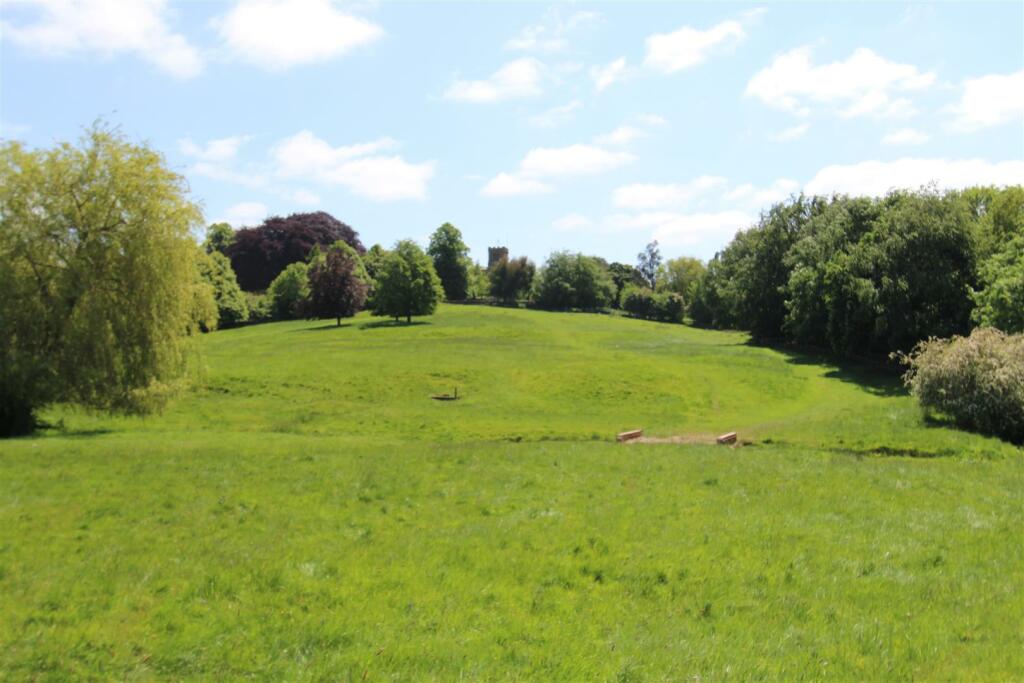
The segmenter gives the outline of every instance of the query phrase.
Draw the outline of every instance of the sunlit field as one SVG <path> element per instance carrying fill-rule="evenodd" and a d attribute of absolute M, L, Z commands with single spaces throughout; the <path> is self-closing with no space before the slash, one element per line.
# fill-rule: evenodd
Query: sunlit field
<path fill-rule="evenodd" d="M 114 679 L 423 680 L 1016 679 L 1024 667 L 1023 452 L 1003 442 L 927 422 L 893 376 L 748 344 L 746 336 L 607 316 L 444 305 L 436 316 L 406 327 L 361 314 L 343 325 L 302 321 L 251 326 L 202 336 L 203 373 L 164 414 L 146 419 L 101 417 L 58 408 L 43 415 L 51 427 L 35 437 L 0 441 L 0 679 L 18 680 Z M 617 445 L 616 432 L 635 428 L 688 443 Z M 739 432 L 739 448 L 703 444 L 724 431 Z M 441 403 L 428 397 L 457 389 L 461 400 Z"/>

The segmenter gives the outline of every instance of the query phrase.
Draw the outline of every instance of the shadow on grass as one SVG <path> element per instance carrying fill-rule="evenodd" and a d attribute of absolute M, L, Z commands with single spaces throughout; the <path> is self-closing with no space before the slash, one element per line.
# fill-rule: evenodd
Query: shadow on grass
<path fill-rule="evenodd" d="M 411 322 L 407 322 L 403 320 L 380 320 L 382 321 L 368 322 L 359 324 L 357 329 L 364 330 L 387 328 L 400 328 L 427 325 L 432 324 L 428 321 L 415 320 Z"/>
<path fill-rule="evenodd" d="M 311 332 L 315 331 L 338 330 L 352 327 L 352 323 L 344 323 L 340 325 L 333 322 L 325 324 L 290 331 L 295 332 Z"/>
<path fill-rule="evenodd" d="M 907 396 L 908 392 L 902 382 L 899 369 L 879 361 L 844 359 L 823 351 L 814 349 L 799 349 L 788 346 L 766 343 L 756 343 L 751 340 L 748 345 L 771 349 L 785 356 L 788 363 L 799 365 L 808 365 L 827 366 L 833 368 L 824 373 L 824 377 L 856 385 L 860 388 L 876 396 L 884 397 Z"/>

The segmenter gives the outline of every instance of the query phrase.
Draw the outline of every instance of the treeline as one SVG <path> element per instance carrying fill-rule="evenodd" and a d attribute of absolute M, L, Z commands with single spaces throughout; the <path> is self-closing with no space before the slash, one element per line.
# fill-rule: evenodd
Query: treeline
<path fill-rule="evenodd" d="M 771 207 L 751 229 L 741 232 L 711 260 L 694 288 L 687 310 L 696 325 L 749 330 L 758 341 L 778 340 L 830 349 L 843 356 L 886 355 L 895 351 L 908 351 L 924 339 L 966 334 L 975 326 L 992 326 L 1007 332 L 1020 332 L 1024 327 L 1024 191 L 1017 186 L 1004 189 L 978 188 L 942 193 L 929 189 L 893 192 L 880 199 L 857 197 L 798 197 Z"/>

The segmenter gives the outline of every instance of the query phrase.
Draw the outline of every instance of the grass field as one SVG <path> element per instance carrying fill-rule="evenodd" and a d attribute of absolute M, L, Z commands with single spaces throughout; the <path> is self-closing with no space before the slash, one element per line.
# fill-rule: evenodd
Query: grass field
<path fill-rule="evenodd" d="M 594 315 L 448 306 L 421 324 L 394 326 L 362 315 L 341 328 L 310 321 L 260 325 L 203 337 L 205 372 L 195 388 L 159 417 L 111 418 L 55 409 L 44 417 L 59 428 L 0 444 L 0 679 L 387 680 L 1020 680 L 1024 660 L 1024 452 L 1003 442 L 927 423 L 894 378 L 747 344 L 746 336 Z M 697 439 L 734 429 L 749 446 L 615 445 L 615 432 L 638 426 L 655 436 Z M 427 396 L 457 387 L 462 401 L 436 403 Z"/>

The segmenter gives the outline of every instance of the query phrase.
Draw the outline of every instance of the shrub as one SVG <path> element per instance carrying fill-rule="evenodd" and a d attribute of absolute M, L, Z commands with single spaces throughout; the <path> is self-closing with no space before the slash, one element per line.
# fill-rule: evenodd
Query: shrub
<path fill-rule="evenodd" d="M 1024 334 L 1009 335 L 992 328 L 978 328 L 968 337 L 954 337 L 950 339 L 931 339 L 917 345 L 913 353 L 899 357 L 908 368 L 903 380 L 923 407 L 951 417 L 959 426 L 998 436 L 1016 443 L 1024 443 Z"/>
<path fill-rule="evenodd" d="M 660 322 L 681 323 L 683 319 L 685 306 L 683 297 L 674 292 L 658 292 L 653 296 L 654 312 L 654 318 Z"/>
<path fill-rule="evenodd" d="M 620 308 L 632 316 L 637 318 L 648 319 L 652 316 L 654 309 L 654 300 L 653 293 L 649 288 L 628 285 L 623 289 L 620 301 Z"/>
<path fill-rule="evenodd" d="M 299 262 L 288 265 L 274 280 L 267 291 L 271 303 L 271 307 L 274 318 L 281 320 L 297 319 L 303 317 L 305 310 L 305 305 L 309 295 L 308 267 L 306 263 Z"/>
<path fill-rule="evenodd" d="M 273 303 L 269 295 L 265 293 L 244 292 L 244 294 L 249 312 L 249 316 L 248 321 L 252 323 L 267 322 L 273 320 Z"/>
<path fill-rule="evenodd" d="M 620 307 L 633 317 L 664 322 L 681 323 L 684 315 L 684 301 L 681 296 L 673 292 L 653 292 L 649 289 L 643 287 L 627 286 L 623 291 Z"/>

